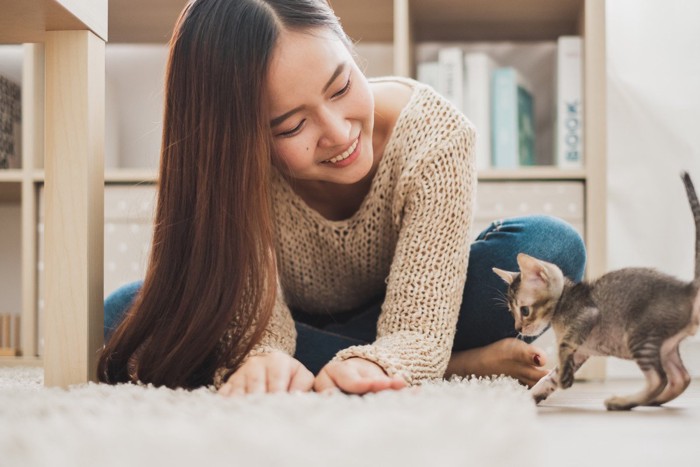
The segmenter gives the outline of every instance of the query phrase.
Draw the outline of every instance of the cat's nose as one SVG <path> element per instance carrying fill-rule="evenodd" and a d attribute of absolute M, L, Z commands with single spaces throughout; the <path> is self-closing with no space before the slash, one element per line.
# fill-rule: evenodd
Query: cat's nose
<path fill-rule="evenodd" d="M 522 327 L 523 326 L 515 324 L 517 325 L 515 325 L 515 329 L 519 334 L 521 331 Z"/>

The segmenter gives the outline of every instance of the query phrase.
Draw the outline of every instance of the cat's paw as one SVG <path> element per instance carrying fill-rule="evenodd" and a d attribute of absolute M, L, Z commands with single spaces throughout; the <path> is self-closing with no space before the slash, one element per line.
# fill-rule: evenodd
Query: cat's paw
<path fill-rule="evenodd" d="M 539 381 L 536 385 L 531 388 L 530 392 L 532 397 L 536 404 L 538 404 L 549 396 L 556 389 L 556 385 L 552 384 L 552 381 L 545 377 Z"/>
<path fill-rule="evenodd" d="M 550 395 L 547 393 L 538 393 L 536 394 L 532 394 L 532 397 L 536 405 L 537 404 L 538 404 L 546 399 Z"/>
<path fill-rule="evenodd" d="M 559 385 L 561 389 L 566 389 L 572 386 L 574 381 L 574 374 L 573 370 L 569 368 L 565 368 L 561 373 L 559 379 Z"/>
<path fill-rule="evenodd" d="M 626 411 L 631 409 L 637 406 L 637 404 L 632 402 L 628 399 L 624 397 L 619 397 L 615 396 L 605 400 L 605 405 L 608 411 Z"/>

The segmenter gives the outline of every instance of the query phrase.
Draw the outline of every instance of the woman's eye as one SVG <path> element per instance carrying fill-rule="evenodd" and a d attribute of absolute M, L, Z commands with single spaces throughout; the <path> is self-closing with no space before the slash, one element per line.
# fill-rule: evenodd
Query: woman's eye
<path fill-rule="evenodd" d="M 335 96 L 332 97 L 338 97 L 344 95 L 348 91 L 350 87 L 351 81 L 349 78 L 345 86 L 340 91 L 333 95 Z"/>
<path fill-rule="evenodd" d="M 294 129 L 281 133 L 280 132 L 280 136 L 292 136 L 296 134 L 301 128 L 305 120 L 302 120 Z"/>
<path fill-rule="evenodd" d="M 520 310 L 521 316 L 525 317 L 529 316 L 530 312 L 530 311 L 529 307 L 525 306 L 524 306 L 520 308 Z"/>

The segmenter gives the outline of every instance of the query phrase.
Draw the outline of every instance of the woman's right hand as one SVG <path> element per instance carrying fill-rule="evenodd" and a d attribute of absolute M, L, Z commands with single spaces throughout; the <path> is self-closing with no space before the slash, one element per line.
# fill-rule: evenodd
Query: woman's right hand
<path fill-rule="evenodd" d="M 239 367 L 219 389 L 217 393 L 227 396 L 232 396 L 261 393 L 287 392 L 298 391 L 306 392 L 312 390 L 315 377 L 302 363 L 282 351 L 273 351 L 268 353 L 250 357 Z"/>

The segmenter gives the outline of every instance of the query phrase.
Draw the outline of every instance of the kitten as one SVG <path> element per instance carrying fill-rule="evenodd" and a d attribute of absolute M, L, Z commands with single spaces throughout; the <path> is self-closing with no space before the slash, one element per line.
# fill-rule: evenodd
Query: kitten
<path fill-rule="evenodd" d="M 637 406 L 661 405 L 679 396 L 689 385 L 691 379 L 680 358 L 679 344 L 685 337 L 696 334 L 700 322 L 700 205 L 690 177 L 685 171 L 682 176 L 694 218 L 696 233 L 695 276 L 693 282 L 687 283 L 652 269 L 642 268 L 628 268 L 608 273 L 596 280 L 574 284 L 564 276 L 557 266 L 521 253 L 517 257 L 520 273 L 508 272 L 493 267 L 493 271 L 509 284 L 507 296 L 509 308 L 515 320 L 516 330 L 527 336 L 537 336 L 551 324 L 555 334 L 558 347 L 558 366 L 536 384 L 530 391 L 537 403 L 547 398 L 558 386 L 565 389 L 573 384 L 575 371 L 592 355 L 612 356 L 634 360 L 646 377 L 646 388 L 636 394 L 623 397 L 611 397 L 604 402 L 608 410 L 628 410 Z"/>

